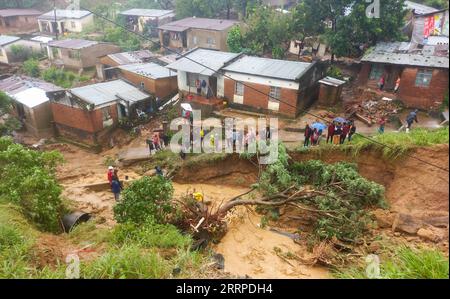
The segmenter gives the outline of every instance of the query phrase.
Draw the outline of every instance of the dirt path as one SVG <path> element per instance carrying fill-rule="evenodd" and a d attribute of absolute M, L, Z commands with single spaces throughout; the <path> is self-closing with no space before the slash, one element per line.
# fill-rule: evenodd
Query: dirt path
<path fill-rule="evenodd" d="M 229 229 L 224 238 L 213 249 L 224 256 L 225 262 L 225 271 L 237 276 L 249 276 L 253 278 L 324 278 L 329 277 L 328 271 L 324 268 L 307 266 L 299 264 L 295 259 L 289 260 L 279 257 L 276 252 L 277 249 L 284 253 L 288 253 L 294 256 L 298 256 L 303 257 L 308 254 L 306 248 L 298 245 L 290 238 L 271 231 L 267 228 L 259 228 L 261 216 L 257 214 L 251 208 L 239 207 L 230 212 L 227 217 Z M 210 201 L 213 209 L 232 198 L 249 190 L 248 188 L 225 185 L 197 184 L 186 184 L 174 183 L 175 197 L 183 196 L 187 192 L 192 192 L 194 189 L 203 193 L 206 201 Z"/>

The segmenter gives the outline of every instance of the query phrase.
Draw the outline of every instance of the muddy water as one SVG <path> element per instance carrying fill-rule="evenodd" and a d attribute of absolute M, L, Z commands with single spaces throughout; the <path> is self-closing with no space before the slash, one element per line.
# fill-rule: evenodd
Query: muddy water
<path fill-rule="evenodd" d="M 261 216 L 256 214 L 252 208 L 241 207 L 237 207 L 227 215 L 228 227 L 228 231 L 224 238 L 213 249 L 224 256 L 225 260 L 225 271 L 238 276 L 243 276 L 247 275 L 253 278 L 325 278 L 329 277 L 328 271 L 324 268 L 301 265 L 296 259 L 284 259 L 277 255 L 277 251 L 294 256 L 304 257 L 306 250 L 307 249 L 293 242 L 293 240 L 286 236 L 278 234 L 266 228 L 260 228 L 260 222 Z M 198 184 L 184 184 L 174 183 L 175 197 L 178 197 L 194 190 L 203 192 L 205 201 L 210 201 L 213 208 L 216 207 L 234 197 L 247 191 L 248 188 L 220 185 Z"/>

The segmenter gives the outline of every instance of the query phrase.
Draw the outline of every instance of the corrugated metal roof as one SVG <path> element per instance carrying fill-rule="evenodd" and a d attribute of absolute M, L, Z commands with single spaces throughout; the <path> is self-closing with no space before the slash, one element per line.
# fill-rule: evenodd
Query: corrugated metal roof
<path fill-rule="evenodd" d="M 110 54 L 106 56 L 110 58 L 116 62 L 120 65 L 130 64 L 137 63 L 141 63 L 146 61 L 151 58 L 155 57 L 157 55 L 147 50 L 140 50 L 138 51 L 124 52 L 120 53 Z"/>
<path fill-rule="evenodd" d="M 64 40 L 59 40 L 51 41 L 47 44 L 52 47 L 62 48 L 73 49 L 80 49 L 89 47 L 98 44 L 98 42 L 94 41 L 79 39 L 66 39 Z"/>
<path fill-rule="evenodd" d="M 64 89 L 55 85 L 44 81 L 29 77 L 23 76 L 13 76 L 2 80 L 0 80 L 0 90 L 6 93 L 17 101 L 23 104 L 28 107 L 32 108 L 41 104 L 49 100 L 47 96 L 46 97 L 46 92 L 57 91 L 61 91 Z"/>
<path fill-rule="evenodd" d="M 183 57 L 172 63 L 166 67 L 174 70 L 187 72 L 200 74 L 208 76 L 212 75 L 222 68 L 225 64 L 239 56 L 240 54 L 211 50 L 202 49 L 198 48 L 193 50 L 186 55 L 187 58 Z"/>
<path fill-rule="evenodd" d="M 346 83 L 346 81 L 340 80 L 329 76 L 324 78 L 320 80 L 318 82 L 323 84 L 337 87 Z"/>
<path fill-rule="evenodd" d="M 163 66 L 153 63 L 146 63 L 142 64 L 135 64 L 123 65 L 119 66 L 120 69 L 134 73 L 148 78 L 157 79 L 170 77 L 177 76 L 177 72 L 171 70 Z"/>
<path fill-rule="evenodd" d="M 0 17 L 22 16 L 27 16 L 40 15 L 43 13 L 39 11 L 34 9 L 0 9 Z"/>
<path fill-rule="evenodd" d="M 447 52 L 445 57 L 441 56 L 437 52 L 438 47 L 435 47 L 434 55 L 431 55 L 432 52 L 430 46 L 422 50 L 417 49 L 413 52 L 399 51 L 402 43 L 396 42 L 394 43 L 378 43 L 376 47 L 368 50 L 361 60 L 361 61 L 366 62 L 383 63 L 390 64 L 419 66 L 424 67 L 449 68 L 448 47 L 447 48 Z"/>
<path fill-rule="evenodd" d="M 3 46 L 9 44 L 18 40 L 20 40 L 20 38 L 15 36 L 0 35 L 0 46 Z"/>
<path fill-rule="evenodd" d="M 160 57 L 157 58 L 159 61 L 166 65 L 172 63 L 176 61 L 180 56 L 179 54 L 170 54 L 172 55 L 167 55 Z"/>
<path fill-rule="evenodd" d="M 130 101 L 131 103 L 140 101 L 149 98 L 149 95 L 148 95 L 132 85 L 127 83 L 122 80 L 116 80 L 112 81 L 106 82 L 70 89 L 69 92 L 81 99 L 89 103 L 93 104 L 97 106 L 116 101 L 123 100 Z"/>
<path fill-rule="evenodd" d="M 410 1 L 404 1 L 404 3 L 405 7 L 409 10 L 415 10 L 413 11 L 417 14 L 425 14 L 434 12 L 438 11 L 438 9 L 418 3 Z"/>
<path fill-rule="evenodd" d="M 128 10 L 127 10 L 120 13 L 121 15 L 134 16 L 156 17 L 162 17 L 168 15 L 174 15 L 174 11 L 173 10 L 169 10 L 149 9 L 143 9 L 136 8 Z"/>
<path fill-rule="evenodd" d="M 243 56 L 222 69 L 227 71 L 254 75 L 259 76 L 283 79 L 286 80 L 297 80 L 301 75 L 312 63 L 281 60 L 248 56 Z"/>
<path fill-rule="evenodd" d="M 63 90 L 63 88 L 57 86 L 51 83 L 43 81 L 38 79 L 25 76 L 11 76 L 0 81 L 0 90 L 1 90 L 11 95 L 18 93 L 27 89 L 35 87 L 49 92 L 52 91 L 56 91 Z"/>
<path fill-rule="evenodd" d="M 82 10 L 61 10 L 57 9 L 56 12 L 56 19 L 60 20 L 63 19 L 80 19 L 90 15 L 92 14 L 88 11 Z M 38 19 L 52 20 L 55 18 L 55 14 L 54 10 L 52 10 L 38 17 Z"/>
<path fill-rule="evenodd" d="M 181 32 L 187 30 L 191 28 L 212 30 L 219 31 L 225 30 L 239 23 L 238 21 L 221 19 L 213 19 L 190 17 L 192 18 L 187 18 L 173 22 L 165 24 L 159 27 L 159 29 L 170 31 Z"/>

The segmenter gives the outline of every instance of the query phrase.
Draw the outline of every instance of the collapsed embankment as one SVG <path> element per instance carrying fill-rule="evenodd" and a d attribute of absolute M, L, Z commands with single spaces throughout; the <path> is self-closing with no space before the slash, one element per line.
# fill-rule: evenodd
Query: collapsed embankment
<path fill-rule="evenodd" d="M 449 194 L 449 173 L 432 165 L 436 165 L 445 169 L 449 166 L 449 145 L 437 145 L 428 147 L 419 147 L 412 150 L 408 154 L 393 160 L 383 157 L 381 152 L 370 150 L 363 151 L 356 155 L 344 151 L 313 149 L 306 152 L 298 152 L 294 151 L 289 153 L 293 161 L 303 161 L 313 159 L 321 160 L 327 163 L 333 163 L 341 161 L 356 163 L 361 175 L 384 186 L 386 190 L 386 199 L 389 205 L 389 211 L 374 211 L 380 226 L 413 235 L 417 234 L 431 241 L 448 240 Z M 249 186 L 257 180 L 259 169 L 255 164 L 236 155 L 232 155 L 210 163 L 204 163 L 181 168 L 174 178 L 175 182 Z M 416 160 L 415 156 L 423 161 Z"/>
<path fill-rule="evenodd" d="M 411 151 L 410 155 L 392 160 L 383 157 L 382 153 L 375 151 L 364 151 L 355 156 L 351 153 L 340 151 L 319 151 L 311 150 L 307 152 L 288 152 L 293 161 L 303 161 L 313 159 L 321 160 L 327 163 L 333 163 L 341 161 L 357 163 L 360 174 L 368 179 L 383 185 L 386 189 L 386 198 L 390 206 L 390 211 L 408 213 L 418 216 L 435 215 L 448 215 L 449 205 L 449 173 L 418 160 L 411 156 L 417 157 L 424 161 L 448 169 L 449 161 L 449 145 L 437 145 L 430 147 L 420 147 Z M 219 183 L 223 185 L 241 185 L 248 186 L 257 180 L 259 169 L 251 162 L 236 155 L 232 155 L 210 163 L 204 163 L 180 168 L 173 181 L 187 183 Z"/>

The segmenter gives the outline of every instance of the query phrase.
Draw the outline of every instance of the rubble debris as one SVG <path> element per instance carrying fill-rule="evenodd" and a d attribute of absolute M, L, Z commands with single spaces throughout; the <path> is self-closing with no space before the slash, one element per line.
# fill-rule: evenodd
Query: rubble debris
<path fill-rule="evenodd" d="M 395 102 L 391 99 L 385 97 L 379 100 L 367 100 L 360 103 L 353 104 L 346 107 L 346 114 L 352 116 L 356 117 L 365 123 L 370 126 L 378 122 L 379 119 L 384 118 L 388 121 L 391 116 L 396 115 L 401 111 L 401 107 Z"/>

